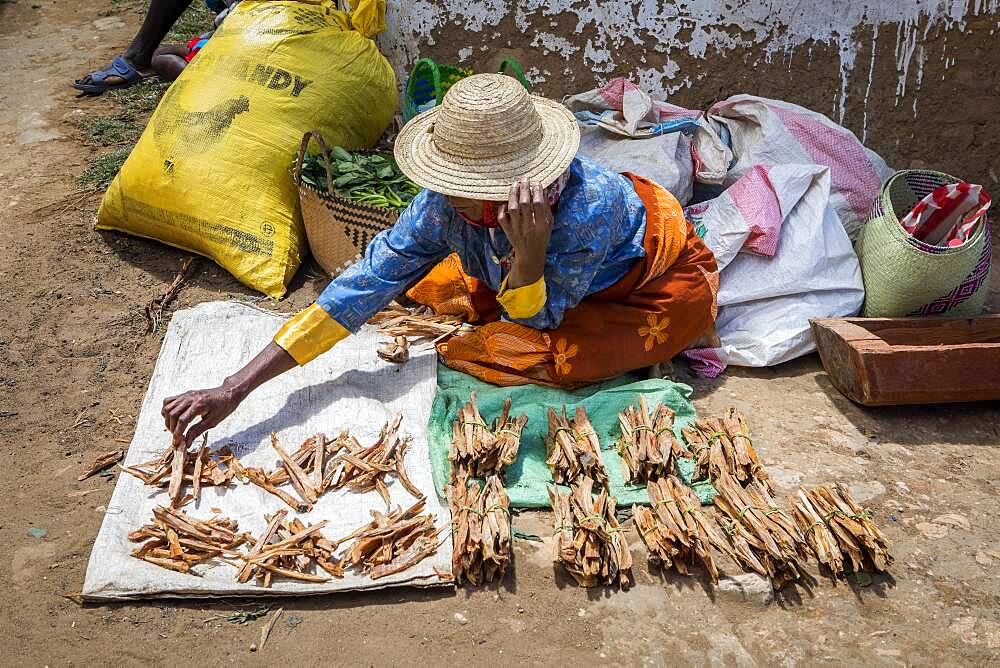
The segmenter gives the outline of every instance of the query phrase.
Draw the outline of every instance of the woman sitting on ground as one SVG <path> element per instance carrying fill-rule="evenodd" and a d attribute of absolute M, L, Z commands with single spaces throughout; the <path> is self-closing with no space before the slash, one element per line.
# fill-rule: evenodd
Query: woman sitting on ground
<path fill-rule="evenodd" d="M 477 328 L 438 345 L 440 357 L 447 366 L 499 385 L 531 383 L 572 387 L 668 361 L 713 325 L 716 266 L 713 256 L 685 220 L 679 202 L 663 188 L 639 176 L 615 174 L 576 154 L 580 134 L 572 113 L 558 103 L 529 95 L 513 77 L 482 73 L 463 80 L 452 86 L 441 106 L 418 116 L 404 127 L 395 143 L 395 156 L 403 172 L 424 188 L 391 229 L 374 238 L 363 259 L 333 280 L 314 304 L 289 320 L 258 356 L 216 388 L 191 391 L 165 400 L 163 410 L 168 429 L 188 442 L 229 415 L 253 389 L 284 371 L 310 361 L 356 330 L 402 293 L 440 313 L 462 315 Z"/>

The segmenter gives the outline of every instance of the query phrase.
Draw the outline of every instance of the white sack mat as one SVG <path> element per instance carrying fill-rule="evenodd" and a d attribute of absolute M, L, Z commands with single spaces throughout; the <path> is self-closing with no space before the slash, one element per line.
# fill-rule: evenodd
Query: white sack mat
<path fill-rule="evenodd" d="M 425 431 L 436 386 L 436 354 L 433 349 L 411 350 L 411 361 L 400 366 L 383 361 L 375 353 L 376 346 L 386 339 L 367 327 L 311 363 L 292 370 L 258 388 L 231 416 L 209 432 L 209 447 L 213 450 L 229 443 L 243 465 L 273 469 L 278 459 L 268 439 L 273 430 L 288 452 L 319 431 L 333 438 L 344 428 L 366 445 L 375 441 L 383 424 L 399 411 L 403 413 L 401 432 L 414 438 L 404 461 L 410 479 L 426 496 L 426 510 L 435 516 L 438 528 L 447 527 L 451 517 L 434 492 Z M 377 580 L 346 570 L 345 577 L 318 584 L 275 578 L 270 589 L 235 581 L 236 568 L 213 560 L 192 567 L 199 576 L 170 571 L 129 556 L 137 545 L 128 541 L 127 534 L 152 520 L 153 506 L 169 504 L 165 488 L 150 487 L 129 474 L 121 473 L 93 548 L 82 594 L 86 600 L 109 600 L 159 596 L 182 597 L 315 594 L 406 585 L 445 585 L 434 571 L 450 572 L 452 547 L 447 529 L 437 552 L 406 571 Z M 171 443 L 160 412 L 164 398 L 191 389 L 215 387 L 259 352 L 269 342 L 285 318 L 234 302 L 212 302 L 175 313 L 171 320 L 138 418 L 135 434 L 123 463 L 129 466 L 154 459 Z M 254 485 L 234 481 L 234 487 L 202 487 L 201 499 L 180 509 L 199 520 L 212 517 L 211 507 L 237 521 L 239 530 L 259 535 L 267 525 L 263 516 L 284 508 L 296 516 L 282 501 Z M 311 512 L 297 515 L 307 524 L 328 520 L 322 535 L 335 541 L 371 520 L 370 510 L 387 510 L 377 491 L 363 494 L 347 490 L 332 490 L 321 496 Z M 391 474 L 386 477 L 394 506 L 408 507 L 416 501 Z"/>

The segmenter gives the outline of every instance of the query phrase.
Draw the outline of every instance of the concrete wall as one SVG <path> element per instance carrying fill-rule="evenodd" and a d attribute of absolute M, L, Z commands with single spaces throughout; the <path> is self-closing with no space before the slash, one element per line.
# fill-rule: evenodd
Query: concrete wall
<path fill-rule="evenodd" d="M 479 71 L 490 71 L 505 57 L 515 55 L 525 66 L 538 90 L 552 98 L 587 89 L 616 76 L 627 76 L 676 103 L 700 109 L 721 98 L 743 92 L 784 99 L 821 111 L 850 128 L 896 167 L 931 166 L 990 186 L 1000 182 L 1000 165 L 997 114 L 1000 109 L 1000 51 L 996 34 L 1000 26 L 1000 0 L 522 0 L 388 0 L 388 29 L 379 42 L 403 78 L 413 60 L 427 55 L 441 62 L 460 62 Z"/>

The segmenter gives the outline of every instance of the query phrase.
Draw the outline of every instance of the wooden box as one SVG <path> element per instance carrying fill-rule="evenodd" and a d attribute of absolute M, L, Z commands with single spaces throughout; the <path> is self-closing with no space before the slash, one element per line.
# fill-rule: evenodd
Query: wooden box
<path fill-rule="evenodd" d="M 851 400 L 866 406 L 960 402 L 1000 399 L 1000 314 L 973 318 L 857 318 L 812 320 L 812 328 L 823 365 L 835 387 Z"/>

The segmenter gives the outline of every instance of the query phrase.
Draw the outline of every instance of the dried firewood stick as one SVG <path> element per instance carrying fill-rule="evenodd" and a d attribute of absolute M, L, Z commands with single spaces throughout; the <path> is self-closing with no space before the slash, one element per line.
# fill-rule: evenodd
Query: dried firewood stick
<path fill-rule="evenodd" d="M 174 506 L 178 503 L 181 498 L 183 477 L 187 453 L 186 444 L 181 440 L 177 440 L 173 446 L 173 450 L 169 485 L 168 486 L 168 495 Z"/>
<path fill-rule="evenodd" d="M 320 583 L 329 581 L 329 578 L 324 576 L 306 573 L 291 569 L 283 568 L 267 563 L 262 563 L 259 567 L 278 575 L 292 579 L 310 582 L 316 582 Z"/>
<path fill-rule="evenodd" d="M 290 481 L 293 487 L 303 500 L 309 503 L 315 503 L 318 497 L 316 491 L 312 486 L 307 475 L 299 465 L 295 463 L 279 443 L 276 435 L 273 431 L 270 436 L 272 447 L 279 456 L 285 469 L 288 473 Z"/>
<path fill-rule="evenodd" d="M 177 571 L 183 573 L 190 573 L 190 567 L 189 563 L 183 560 L 179 560 L 166 558 L 162 558 L 150 556 L 142 556 L 141 559 L 155 565 L 171 570 Z"/>
<path fill-rule="evenodd" d="M 261 469 L 255 468 L 243 468 L 242 473 L 243 479 L 262 488 L 266 491 L 278 497 L 290 507 L 299 512 L 309 512 L 312 508 L 312 504 L 301 500 L 294 497 L 270 482 L 266 474 Z"/>
<path fill-rule="evenodd" d="M 290 455 L 294 462 L 304 469 L 311 467 L 311 462 L 315 454 L 315 444 L 317 440 L 325 440 L 324 434 L 316 434 L 306 439 L 295 452 Z M 268 475 L 269 481 L 275 485 L 281 485 L 289 482 L 288 471 L 279 463 L 278 467 Z"/>
<path fill-rule="evenodd" d="M 315 441 L 312 465 L 312 473 L 311 484 L 313 488 L 318 494 L 323 492 L 323 479 L 324 461 L 327 443 L 324 436 L 320 435 Z"/>
<path fill-rule="evenodd" d="M 194 462 L 194 467 L 192 475 L 192 495 L 195 500 L 199 499 L 200 494 L 202 474 L 205 460 L 207 456 L 207 442 L 208 436 L 206 432 L 204 436 L 202 444 L 197 453 Z"/>
<path fill-rule="evenodd" d="M 409 361 L 409 344 L 406 336 L 395 336 L 392 341 L 388 342 L 377 348 L 376 352 L 381 359 L 392 363 L 403 364 Z"/>
<path fill-rule="evenodd" d="M 103 454 L 96 458 L 94 462 L 78 476 L 78 481 L 82 481 L 118 462 L 124 457 L 124 450 L 115 450 Z"/>

